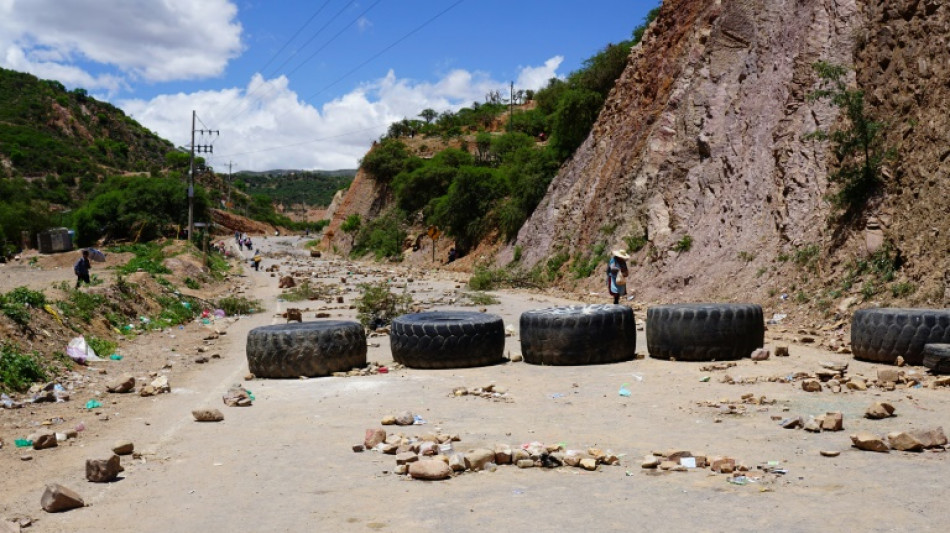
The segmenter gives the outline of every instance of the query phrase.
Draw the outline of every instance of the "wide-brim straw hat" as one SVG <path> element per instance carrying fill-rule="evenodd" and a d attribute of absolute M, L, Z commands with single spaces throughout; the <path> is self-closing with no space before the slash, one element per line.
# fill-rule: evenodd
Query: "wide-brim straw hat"
<path fill-rule="evenodd" d="M 630 255 L 623 249 L 617 249 L 612 251 L 612 256 L 620 258 L 626 260 L 630 259 Z"/>

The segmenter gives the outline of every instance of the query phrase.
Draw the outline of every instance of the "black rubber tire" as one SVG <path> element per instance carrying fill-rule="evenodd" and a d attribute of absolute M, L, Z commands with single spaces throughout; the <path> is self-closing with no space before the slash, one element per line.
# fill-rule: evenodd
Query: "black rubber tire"
<path fill-rule="evenodd" d="M 883 308 L 857 310 L 853 315 L 851 331 L 851 348 L 855 359 L 888 364 L 895 364 L 897 357 L 901 356 L 908 365 L 921 365 L 923 361 L 923 352 L 925 344 L 950 343 L 950 310 Z"/>
<path fill-rule="evenodd" d="M 346 321 L 315 321 L 311 322 L 281 324 L 255 328 L 248 333 L 246 348 L 249 369 L 256 377 L 277 378 L 319 377 L 366 366 L 367 343 L 363 327 L 358 322 Z"/>
<path fill-rule="evenodd" d="M 530 310 L 523 313 L 520 318 L 520 333 L 522 353 L 525 363 L 560 366 L 602 364 L 633 360 L 636 355 L 636 329 L 633 311 L 629 307 L 618 305 L 589 305 L 585 306 L 572 306 Z"/>
<path fill-rule="evenodd" d="M 646 327 L 647 345 L 650 357 L 660 359 L 674 358 L 678 361 L 717 361 L 742 359 L 751 356 L 752 352 L 764 345 L 764 320 L 761 306 L 753 304 L 698 303 L 688 304 L 662 305 L 648 308 Z"/>
<path fill-rule="evenodd" d="M 923 357 L 923 365 L 929 369 L 932 374 L 950 374 L 950 344 L 928 344 L 924 346 Z"/>
<path fill-rule="evenodd" d="M 433 369 L 464 368 L 496 364 L 504 361 L 505 330 L 502 318 L 492 314 L 462 311 L 435 311 L 400 316 L 393 320 L 390 335 L 393 360 L 410 368 Z"/>

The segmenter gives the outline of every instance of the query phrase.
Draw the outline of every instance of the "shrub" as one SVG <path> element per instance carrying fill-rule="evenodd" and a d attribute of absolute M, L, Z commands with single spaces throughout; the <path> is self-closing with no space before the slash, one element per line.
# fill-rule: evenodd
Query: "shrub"
<path fill-rule="evenodd" d="M 672 250 L 676 252 L 687 252 L 691 249 L 693 242 L 693 238 L 689 235 L 685 235 L 678 241 L 673 245 Z"/>
<path fill-rule="evenodd" d="M 500 302 L 498 298 L 493 295 L 480 291 L 468 292 L 462 294 L 462 297 L 468 300 L 472 305 L 479 306 L 492 305 L 497 304 Z"/>
<path fill-rule="evenodd" d="M 368 283 L 357 286 L 363 293 L 356 301 L 357 305 L 357 318 L 365 328 L 374 329 L 390 323 L 395 318 L 409 312 L 412 301 L 412 296 L 404 292 L 398 295 L 392 293 L 389 286 L 385 281 L 373 284 Z"/>
<path fill-rule="evenodd" d="M 403 213 L 393 210 L 373 220 L 361 228 L 355 240 L 352 255 L 361 256 L 369 252 L 373 253 L 376 260 L 388 258 L 401 260 L 403 247 L 407 234 L 403 227 L 402 221 L 405 217 Z"/>
<path fill-rule="evenodd" d="M 115 352 L 118 346 L 117 342 L 93 336 L 86 337 L 86 341 L 90 348 L 100 357 L 107 357 Z"/>
<path fill-rule="evenodd" d="M 19 351 L 14 345 L 4 342 L 0 346 L 0 384 L 9 389 L 17 391 L 25 390 L 32 382 L 45 381 L 47 377 L 43 369 L 37 361 L 37 353 L 25 354 Z"/>
<path fill-rule="evenodd" d="M 47 302 L 44 292 L 31 290 L 29 288 L 21 286 L 9 291 L 5 296 L 6 301 L 27 305 L 33 308 L 42 308 Z"/>
<path fill-rule="evenodd" d="M 648 242 L 645 236 L 628 236 L 623 239 L 627 246 L 627 253 L 634 253 L 639 251 L 645 247 Z"/>
<path fill-rule="evenodd" d="M 361 225 L 361 219 L 360 215 L 355 213 L 348 216 L 341 225 L 340 228 L 343 232 L 348 233 L 352 233 L 359 230 Z"/>
<path fill-rule="evenodd" d="M 198 281 L 190 277 L 186 277 L 183 281 L 184 284 L 187 288 L 195 290 L 200 289 L 201 285 Z"/>
<path fill-rule="evenodd" d="M 308 280 L 306 280 L 293 288 L 286 291 L 282 296 L 283 300 L 294 302 L 306 300 L 311 300 L 324 299 L 330 297 L 330 292 L 327 285 L 320 283 L 312 283 Z"/>
<path fill-rule="evenodd" d="M 255 313 L 261 311 L 261 302 L 257 300 L 248 299 L 244 297 L 225 297 L 220 299 L 216 303 L 217 307 L 225 311 L 229 316 Z"/>

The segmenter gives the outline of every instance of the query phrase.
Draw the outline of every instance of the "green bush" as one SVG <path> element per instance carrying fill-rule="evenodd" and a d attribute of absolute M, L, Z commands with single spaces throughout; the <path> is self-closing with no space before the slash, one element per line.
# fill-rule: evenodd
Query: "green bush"
<path fill-rule="evenodd" d="M 361 225 L 361 218 L 359 214 L 354 213 L 348 216 L 341 225 L 340 228 L 343 232 L 348 233 L 352 233 L 359 230 Z"/>
<path fill-rule="evenodd" d="M 169 269 L 162 264 L 165 258 L 163 249 L 168 243 L 158 243 L 153 242 L 141 244 L 126 245 L 109 248 L 109 250 L 114 253 L 127 252 L 131 252 L 135 254 L 128 262 L 117 269 L 118 274 L 129 274 L 134 273 L 140 270 L 154 275 L 172 273 Z"/>
<path fill-rule="evenodd" d="M 627 246 L 627 252 L 632 254 L 637 252 L 644 248 L 648 242 L 645 236 L 628 236 L 623 239 Z"/>
<path fill-rule="evenodd" d="M 409 157 L 409 153 L 405 145 L 396 139 L 385 138 L 365 155 L 361 162 L 361 168 L 369 172 L 374 179 L 380 182 L 387 183 L 391 182 L 394 177 L 404 170 Z"/>
<path fill-rule="evenodd" d="M 183 281 L 184 285 L 188 288 L 194 290 L 200 289 L 201 285 L 198 281 L 190 277 L 186 277 Z"/>
<path fill-rule="evenodd" d="M 43 369 L 37 361 L 37 353 L 27 354 L 22 353 L 12 344 L 4 342 L 0 344 L 0 383 L 9 390 L 22 391 L 28 388 L 32 383 L 46 380 L 47 376 Z"/>
<path fill-rule="evenodd" d="M 31 317 L 29 309 L 24 303 L 7 301 L 5 297 L 0 299 L 0 309 L 2 309 L 3 314 L 18 324 L 25 326 L 29 323 Z"/>
<path fill-rule="evenodd" d="M 397 211 L 391 211 L 367 223 L 360 230 L 356 237 L 353 249 L 353 255 L 359 257 L 371 252 L 377 261 L 386 258 L 401 260 L 403 247 L 407 234 L 403 227 L 403 222 L 405 215 Z"/>
<path fill-rule="evenodd" d="M 42 308 L 47 302 L 44 292 L 32 290 L 26 287 L 22 286 L 9 291 L 5 296 L 6 301 L 27 305 L 33 308 Z"/>
<path fill-rule="evenodd" d="M 373 284 L 368 283 L 357 285 L 362 292 L 361 296 L 356 300 L 357 308 L 357 318 L 365 328 L 371 329 L 389 324 L 395 318 L 409 312 L 412 304 L 412 297 L 409 293 L 393 294 L 385 281 Z"/>
<path fill-rule="evenodd" d="M 107 339 L 103 339 L 93 336 L 87 336 L 85 338 L 88 345 L 99 357 L 107 358 L 116 351 L 118 344 L 115 342 Z"/>
<path fill-rule="evenodd" d="M 252 314 L 261 311 L 261 302 L 258 300 L 248 299 L 244 297 L 225 297 L 217 300 L 216 306 L 221 309 L 229 316 Z"/>
<path fill-rule="evenodd" d="M 312 283 L 308 280 L 306 280 L 283 293 L 282 298 L 287 301 L 295 302 L 299 301 L 325 299 L 330 297 L 330 291 L 327 285 L 320 283 Z"/>
<path fill-rule="evenodd" d="M 693 238 L 689 235 L 685 235 L 678 241 L 673 245 L 672 250 L 676 252 L 687 252 L 691 249 L 693 242 Z"/>

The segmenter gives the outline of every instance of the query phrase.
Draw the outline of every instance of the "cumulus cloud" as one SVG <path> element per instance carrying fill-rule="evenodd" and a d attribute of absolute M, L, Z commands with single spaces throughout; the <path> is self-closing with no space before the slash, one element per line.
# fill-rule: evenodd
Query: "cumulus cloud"
<path fill-rule="evenodd" d="M 392 71 L 382 78 L 363 84 L 317 108 L 300 98 L 289 86 L 287 78 L 265 79 L 258 74 L 251 79 L 247 87 L 185 94 L 162 95 L 150 100 L 119 100 L 118 105 L 142 124 L 180 146 L 187 146 L 190 141 L 191 110 L 195 109 L 207 128 L 220 130 L 220 136 L 196 140 L 197 144 L 214 143 L 214 155 L 206 158 L 220 170 L 232 159 L 239 169 L 262 170 L 282 168 L 313 169 L 355 168 L 374 140 L 386 132 L 390 124 L 404 118 L 417 118 L 421 109 L 432 108 L 439 112 L 458 109 L 484 99 L 489 90 L 506 90 L 507 82 L 494 80 L 486 73 L 454 70 L 434 82 L 417 82 L 400 78 Z M 555 57 L 538 67 L 524 67 L 518 78 L 518 89 L 539 89 L 552 77 L 558 76 L 556 70 L 563 59 Z"/>
<path fill-rule="evenodd" d="M 121 2 L 105 2 L 97 0 L 0 0 L 0 62 L 6 67 L 30 72 L 43 77 L 57 76 L 60 81 L 93 89 L 116 90 L 120 75 L 152 82 L 213 77 L 221 74 L 229 60 L 240 54 L 242 26 L 237 21 L 237 6 L 230 0 L 162 0 L 125 0 Z M 117 73 L 93 75 L 75 65 L 84 62 L 115 69 Z"/>

